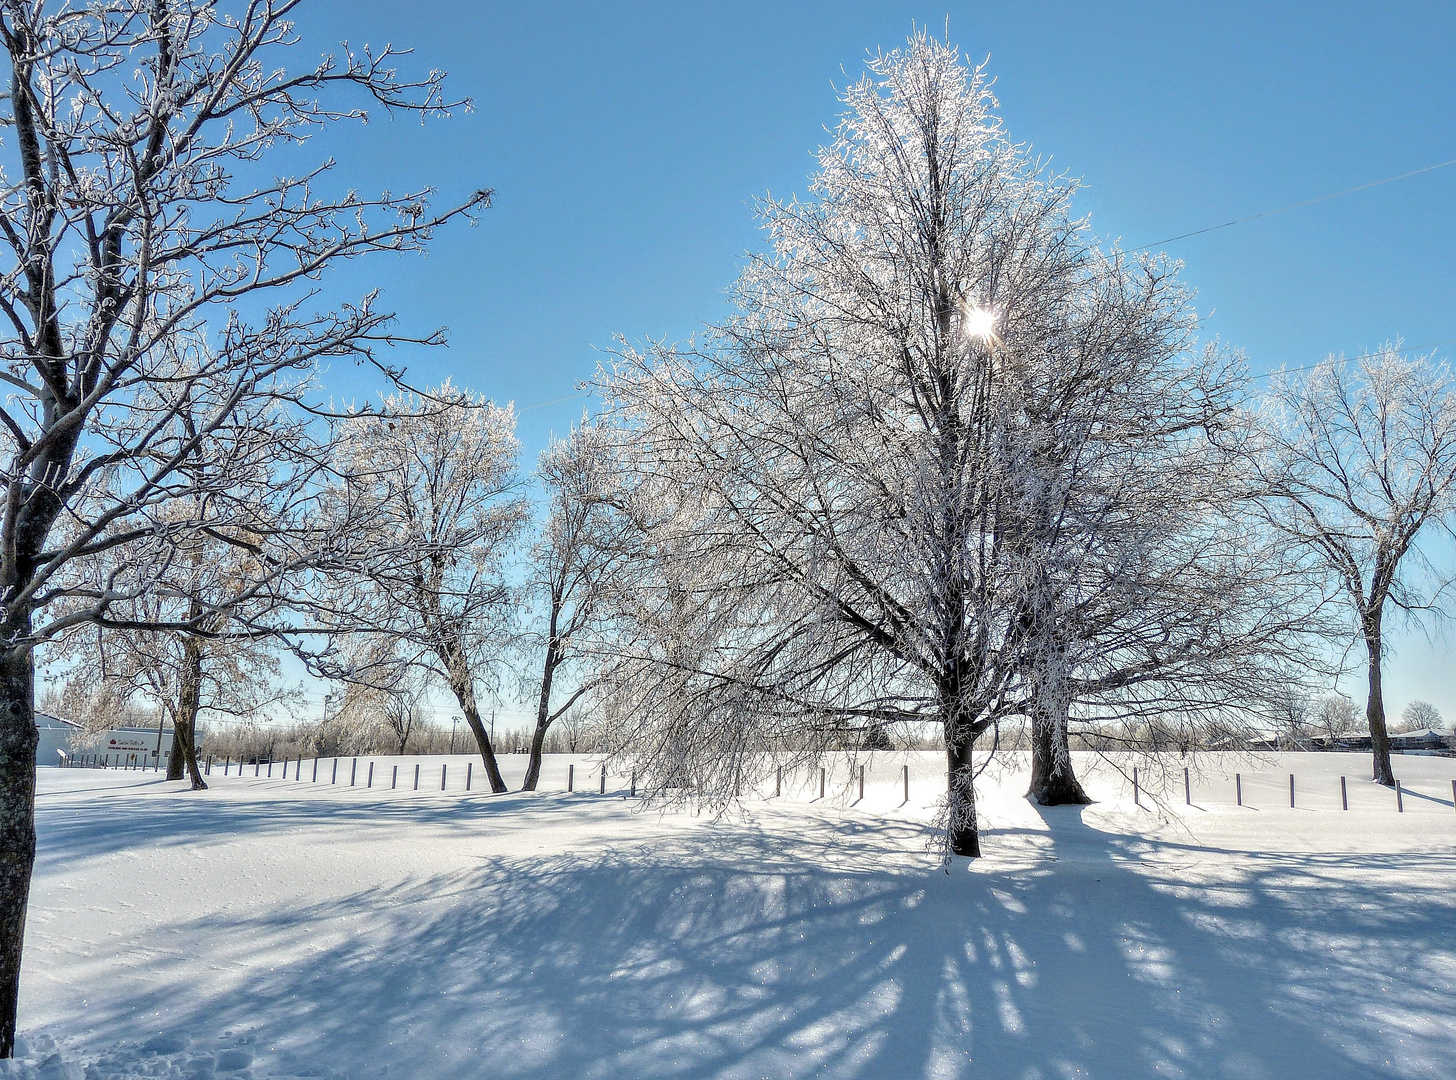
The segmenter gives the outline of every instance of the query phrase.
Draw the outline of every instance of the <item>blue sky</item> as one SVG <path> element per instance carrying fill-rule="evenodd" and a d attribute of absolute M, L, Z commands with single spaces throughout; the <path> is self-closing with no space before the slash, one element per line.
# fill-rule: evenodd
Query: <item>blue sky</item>
<path fill-rule="evenodd" d="M 916 23 L 944 31 L 972 59 L 988 57 L 1009 132 L 1087 183 L 1080 203 L 1099 231 L 1135 246 L 1456 158 L 1456 4 L 1335 4 L 771 3 L 515 4 L 323 0 L 299 22 L 308 47 L 321 51 L 340 41 L 415 47 L 403 69 L 446 68 L 456 91 L 475 98 L 475 112 L 428 124 L 377 117 L 366 127 L 335 130 L 309 150 L 338 157 L 340 178 L 364 190 L 434 184 L 447 199 L 486 185 L 498 193 L 480 225 L 442 231 L 427 258 L 362 262 L 328 283 L 341 297 L 378 284 L 407 329 L 450 328 L 449 350 L 407 358 L 419 382 L 444 377 L 518 406 L 528 460 L 586 404 L 572 394 L 616 336 L 683 338 L 719 315 L 743 252 L 759 243 L 750 205 L 755 195 L 800 192 L 837 113 L 836 90 L 860 74 L 866 50 L 899 46 Z M 1246 350 L 1255 371 L 1313 362 L 1329 352 L 1362 353 L 1397 335 L 1413 345 L 1456 339 L 1456 166 L 1167 246 L 1184 263 L 1208 332 Z M 1456 716 L 1456 691 L 1447 687 L 1448 648 L 1406 639 L 1388 677 L 1390 707 L 1423 696 Z M 331 384 L 343 396 L 371 391 L 341 370 Z"/>

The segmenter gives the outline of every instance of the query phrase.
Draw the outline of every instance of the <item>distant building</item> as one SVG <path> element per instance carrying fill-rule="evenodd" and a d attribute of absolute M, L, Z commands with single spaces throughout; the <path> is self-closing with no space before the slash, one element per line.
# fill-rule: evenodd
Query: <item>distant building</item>
<path fill-rule="evenodd" d="M 72 752 L 73 741 L 83 734 L 83 728 L 77 723 L 47 714 L 36 712 L 35 721 L 39 734 L 39 741 L 37 749 L 37 766 L 55 766 L 61 764 Z"/>
<path fill-rule="evenodd" d="M 1408 732 L 1390 736 L 1391 749 L 1408 750 L 1444 750 L 1450 748 L 1450 742 L 1444 734 L 1433 729 L 1427 729 L 1422 731 Z"/>
<path fill-rule="evenodd" d="M 87 736 L 82 726 L 76 722 L 37 712 L 35 718 L 40 738 L 37 753 L 37 766 L 55 766 L 63 764 L 71 756 L 105 765 L 156 763 L 159 751 L 163 765 L 170 755 L 172 728 L 164 724 L 157 727 L 122 727 L 110 729 L 95 736 Z"/>

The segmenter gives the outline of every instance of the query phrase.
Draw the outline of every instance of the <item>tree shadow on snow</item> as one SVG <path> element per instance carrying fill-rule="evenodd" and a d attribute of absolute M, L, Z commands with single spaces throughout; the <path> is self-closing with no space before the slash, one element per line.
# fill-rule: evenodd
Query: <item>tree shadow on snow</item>
<path fill-rule="evenodd" d="M 949 874 L 904 853 L 924 849 L 924 829 L 903 823 L 802 818 L 718 823 L 689 835 L 554 857 L 498 859 L 471 870 L 238 921 L 216 917 L 168 929 L 153 992 L 91 995 L 86 1021 L 100 1034 L 137 1036 L 138 1017 L 161 1016 L 168 1030 L 252 1030 L 276 1049 L 280 1066 L 321 1056 L 348 1077 L 1065 1077 L 1435 1077 L 1456 1048 L 1456 1004 L 1447 991 L 1451 954 L 1429 955 L 1454 913 L 1438 879 L 1456 869 L 1453 857 L 1234 853 L 1097 831 L 1075 807 L 1040 810 L 1046 830 L 990 830 L 991 851 L 1037 850 L 1023 870 L 955 864 Z M 208 969 L 224 970 L 264 955 L 241 988 L 219 984 L 195 958 L 175 953 L 177 940 L 208 943 Z M 344 810 L 305 802 L 262 808 L 271 814 L 336 816 Z M 1428 872 L 1430 887 L 1386 878 L 1389 870 Z M 91 834 L 50 827 L 49 843 L 83 842 Z M 467 821 L 479 822 L 509 806 L 483 799 Z M 240 826 L 236 803 L 223 816 L 195 827 Z M 244 815 L 242 827 L 275 827 Z"/>

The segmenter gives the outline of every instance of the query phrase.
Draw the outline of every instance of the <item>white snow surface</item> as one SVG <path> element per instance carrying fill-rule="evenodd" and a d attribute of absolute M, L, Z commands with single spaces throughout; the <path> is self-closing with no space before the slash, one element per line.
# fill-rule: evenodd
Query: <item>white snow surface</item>
<path fill-rule="evenodd" d="M 1367 755 L 1204 756 L 1192 765 L 1192 806 L 1184 805 L 1182 758 L 1139 759 L 1140 808 L 1132 803 L 1131 766 L 1076 755 L 1096 805 L 1040 809 L 1025 800 L 1025 759 L 1008 754 L 979 781 L 986 857 L 942 868 L 927 841 L 945 770 L 941 755 L 881 753 L 836 763 L 820 801 L 817 774 L 786 776 L 782 799 L 749 794 L 731 814 L 644 811 L 586 758 L 549 759 L 540 793 L 498 796 L 463 790 L 465 758 L 429 759 L 376 758 L 373 788 L 362 758 L 354 787 L 305 761 L 303 779 L 212 773 L 210 792 L 191 793 L 150 773 L 39 769 L 39 852 L 28 922 L 18 1058 L 0 1066 L 0 1076 L 64 1080 L 132 1078 L 634 1078 L 967 1077 L 1450 1078 L 1456 1058 L 1456 759 L 1398 756 L 1404 803 L 1369 782 Z M 909 761 L 912 801 L 904 806 L 900 768 Z M 525 761 L 506 757 L 507 779 L 517 780 Z M 865 799 L 858 800 L 857 764 L 867 764 Z M 1234 806 L 1234 771 L 1240 771 L 1245 807 Z M 567 764 L 575 764 L 576 793 L 564 792 Z M 1342 773 L 1352 809 L 1339 808 Z"/>

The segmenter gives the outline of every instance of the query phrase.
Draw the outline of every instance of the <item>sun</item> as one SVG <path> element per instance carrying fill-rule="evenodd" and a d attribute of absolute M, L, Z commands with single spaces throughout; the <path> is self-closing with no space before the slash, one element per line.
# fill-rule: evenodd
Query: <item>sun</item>
<path fill-rule="evenodd" d="M 968 304 L 963 309 L 961 332 L 968 338 L 984 340 L 991 340 L 995 338 L 996 312 L 991 309 Z"/>

